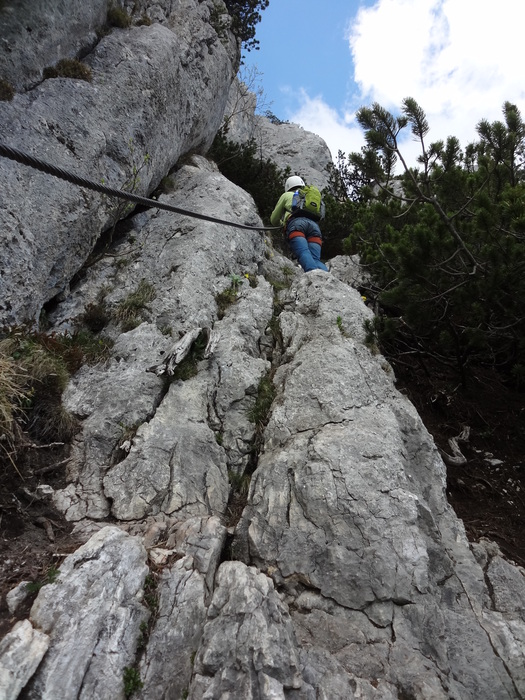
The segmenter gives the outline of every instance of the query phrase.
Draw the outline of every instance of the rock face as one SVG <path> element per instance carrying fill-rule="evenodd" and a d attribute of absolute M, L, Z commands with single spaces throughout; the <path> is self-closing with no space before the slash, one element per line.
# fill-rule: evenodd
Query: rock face
<path fill-rule="evenodd" d="M 70 78 L 48 79 L 8 102 L 0 102 L 0 119 L 3 142 L 78 175 L 117 188 L 131 189 L 142 195 L 152 191 L 182 155 L 190 151 L 203 152 L 209 147 L 221 122 L 237 59 L 237 44 L 223 24 L 219 36 L 210 23 L 211 2 L 190 1 L 164 4 L 172 10 L 161 12 L 162 3 L 152 4 L 164 22 L 115 30 L 102 38 L 82 60 L 92 70 L 92 82 Z M 122 215 L 121 203 L 1 158 L 0 165 L 2 196 L 0 203 L 1 254 L 0 321 L 11 324 L 38 317 L 42 304 L 66 290 L 69 282 L 86 259 L 100 233 Z M 42 69 L 52 56 L 38 54 L 34 57 L 18 22 L 28 12 L 36 25 L 41 15 L 34 15 L 26 2 L 19 11 L 11 3 L 4 3 L 2 12 L 13 20 L 0 27 L 0 45 L 0 76 L 6 73 L 17 86 L 26 66 L 29 74 Z M 55 53 L 61 49 L 60 57 L 70 57 L 75 48 L 90 43 L 104 9 L 101 2 L 83 3 L 88 9 L 71 14 L 62 0 L 49 0 L 41 6 L 42 15 L 50 17 L 43 26 L 59 25 L 66 42 L 59 44 L 49 28 Z M 11 58 L 29 55 L 34 63 L 32 68 L 23 60 L 13 65 Z"/>
<path fill-rule="evenodd" d="M 253 139 L 264 158 L 274 161 L 278 167 L 284 170 L 289 167 L 293 174 L 300 174 L 307 183 L 322 189 L 328 185 L 327 165 L 332 163 L 331 153 L 323 139 L 317 135 L 306 131 L 299 125 L 292 123 L 276 123 L 265 117 L 254 113 L 256 106 L 256 99 L 254 94 L 248 91 L 245 85 L 235 79 L 231 88 L 225 114 L 226 137 L 235 142 L 246 143 Z"/>
<path fill-rule="evenodd" d="M 412 404 L 397 391 L 389 363 L 365 344 L 363 322 L 372 316 L 354 287 L 360 276 L 355 260 L 333 259 L 330 272 L 307 273 L 274 251 L 262 230 L 246 230 L 150 209 L 133 215 L 126 233 L 63 296 L 49 317 L 55 333 L 71 329 L 91 304 L 103 304 L 108 321 L 103 333 L 114 341 L 109 360 L 79 369 L 63 395 L 64 406 L 81 422 L 71 450 L 66 488 L 47 492 L 86 543 L 64 560 L 56 580 L 42 587 L 27 619 L 17 623 L 0 643 L 0 698 L 27 700 L 65 698 L 73 700 L 173 699 L 402 700 L 517 700 L 525 696 L 525 576 L 523 570 L 506 561 L 492 542 L 469 544 L 462 525 L 446 501 L 444 464 Z M 4 254 L 13 256 L 13 272 L 1 283 L 10 289 L 4 319 L 35 313 L 51 284 L 46 254 L 83 220 L 92 232 L 108 217 L 108 204 L 86 194 L 84 210 L 64 217 L 76 196 L 59 187 L 41 222 L 41 241 L 20 238 Z M 173 174 L 163 202 L 251 227 L 262 225 L 252 199 L 201 155 L 192 155 Z M 173 104 L 194 84 L 191 75 L 158 112 L 167 119 L 148 135 L 156 179 L 171 167 L 172 156 L 183 144 L 209 141 L 211 121 L 178 123 Z M 15 172 L 45 193 L 51 187 L 45 178 L 13 165 L 1 212 L 33 217 L 15 185 Z M 116 84 L 108 68 L 107 85 L 81 87 L 70 108 L 104 95 L 117 124 L 121 107 L 109 97 Z M 144 41 L 148 32 L 156 47 L 182 31 L 172 18 L 173 27 L 156 24 L 117 35 Z M 21 239 L 27 242 L 25 262 L 40 280 L 40 302 L 17 283 Z M 37 105 L 48 104 L 39 88 L 2 105 L 3 119 L 31 100 Z M 191 26 L 183 10 L 208 11 L 206 3 L 175 3 L 182 28 Z M 89 58 L 94 67 L 107 47 L 121 46 L 117 38 L 107 37 Z M 140 288 L 144 298 L 133 319 L 124 313 Z M 64 254 L 64 271 L 79 265 L 83 255 Z M 99 128 L 94 117 L 83 126 L 94 141 Z M 68 81 L 55 80 L 56 97 L 70 89 Z M 216 94 L 209 111 L 219 110 L 223 95 Z M 102 143 L 112 139 L 109 129 L 98 134 Z M 135 70 L 141 54 L 129 51 Z"/>
<path fill-rule="evenodd" d="M 64 58 L 72 59 L 90 52 L 97 43 L 97 33 L 106 23 L 107 12 L 111 4 L 106 0 L 94 0 L 88 3 L 69 3 L 64 0 L 40 0 L 37 4 L 31 0 L 5 0 L 0 6 L 0 32 L 2 40 L 0 44 L 0 76 L 18 90 L 27 90 L 42 81 L 44 68 L 52 66 Z"/>

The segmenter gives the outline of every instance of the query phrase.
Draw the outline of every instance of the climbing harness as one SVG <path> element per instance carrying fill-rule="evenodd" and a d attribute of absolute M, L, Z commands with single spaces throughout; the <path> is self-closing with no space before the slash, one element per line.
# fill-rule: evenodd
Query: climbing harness
<path fill-rule="evenodd" d="M 78 176 L 18 150 L 7 146 L 0 142 L 0 156 L 4 157 L 54 176 L 70 183 L 108 195 L 117 197 L 152 208 L 160 209 L 202 220 L 247 230 L 265 231 L 281 229 L 279 227 L 272 227 L 264 226 L 260 227 L 241 224 L 190 211 L 135 194 L 112 188 Z"/>

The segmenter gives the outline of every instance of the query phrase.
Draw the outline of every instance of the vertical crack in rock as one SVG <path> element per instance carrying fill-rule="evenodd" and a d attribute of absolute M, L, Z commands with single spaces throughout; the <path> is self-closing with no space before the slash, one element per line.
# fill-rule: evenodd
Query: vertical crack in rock
<path fill-rule="evenodd" d="M 484 584 L 464 538 L 447 539 L 454 530 L 454 517 L 445 499 L 443 464 L 412 406 L 394 390 L 391 377 L 382 370 L 382 358 L 370 355 L 361 344 L 363 335 L 358 322 L 367 313 L 350 290 L 320 273 L 309 273 L 297 281 L 290 296 L 296 300 L 281 317 L 285 361 L 276 371 L 277 400 L 265 435 L 265 443 L 246 509 L 236 530 L 234 545 L 242 560 L 268 573 L 286 596 L 299 640 L 304 640 L 302 654 L 316 670 L 316 688 L 328 688 L 331 682 L 320 661 L 328 653 L 341 664 L 335 673 L 366 686 L 374 675 L 406 697 L 468 697 L 466 687 L 474 687 L 485 696 L 514 697 L 519 686 L 497 656 L 470 605 L 460 599 L 464 584 L 450 574 L 457 565 L 470 589 L 465 598 L 480 596 Z M 357 620 L 339 631 L 345 653 L 334 653 L 333 640 L 335 619 L 352 613 Z M 343 340 L 338 336 L 334 317 L 343 312 L 347 320 L 353 307 L 356 322 L 345 323 L 351 331 Z M 352 636 L 368 627 L 368 638 Z M 318 360 L 321 356 L 330 367 L 330 374 Z M 381 629 L 381 639 L 371 643 Z"/>

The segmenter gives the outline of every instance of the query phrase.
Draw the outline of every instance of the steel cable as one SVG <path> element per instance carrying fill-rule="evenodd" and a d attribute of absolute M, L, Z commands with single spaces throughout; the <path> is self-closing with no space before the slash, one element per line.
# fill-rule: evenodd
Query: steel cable
<path fill-rule="evenodd" d="M 103 185 L 76 175 L 4 144 L 0 142 L 0 155 L 7 158 L 69 182 L 78 186 L 87 188 L 107 195 L 121 198 L 147 207 L 165 210 L 205 221 L 247 230 L 265 231 L 270 230 L 279 230 L 281 227 L 251 226 L 237 223 L 190 211 L 168 204 Z"/>

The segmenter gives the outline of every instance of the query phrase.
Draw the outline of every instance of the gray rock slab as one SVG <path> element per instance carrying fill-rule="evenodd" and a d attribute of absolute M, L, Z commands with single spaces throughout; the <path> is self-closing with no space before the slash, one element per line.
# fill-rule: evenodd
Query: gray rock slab
<path fill-rule="evenodd" d="M 77 521 L 85 517 L 100 519 L 109 515 L 109 505 L 102 488 L 102 478 L 113 462 L 121 444 L 140 424 L 148 420 L 154 413 L 164 392 L 162 379 L 146 371 L 148 363 L 161 356 L 162 348 L 167 346 L 166 340 L 154 325 L 142 324 L 139 328 L 124 334 L 114 348 L 115 357 L 105 365 L 85 366 L 77 373 L 65 391 L 63 399 L 65 408 L 82 420 L 82 434 L 74 442 L 67 474 L 71 482 L 68 486 L 55 492 L 53 498 L 55 505 L 72 521 Z"/>
<path fill-rule="evenodd" d="M 135 436 L 129 455 L 121 462 L 109 470 L 104 478 L 104 492 L 112 501 L 112 512 L 118 519 L 133 520 L 161 512 L 171 515 L 182 511 L 188 516 L 224 513 L 228 499 L 229 489 L 226 458 L 223 450 L 217 443 L 214 432 L 207 424 L 207 382 L 197 377 L 186 381 L 174 382 L 157 410 L 153 419 L 140 427 Z"/>
<path fill-rule="evenodd" d="M 30 581 L 22 581 L 18 584 L 6 594 L 6 603 L 10 614 L 14 614 L 21 603 L 28 597 L 29 593 L 27 587 Z"/>
<path fill-rule="evenodd" d="M 79 314 L 99 293 L 96 270 L 104 271 L 105 303 L 110 315 L 143 278 L 155 291 L 155 298 L 146 310 L 147 321 L 125 334 L 114 324 L 108 331 L 116 337 L 110 360 L 106 364 L 82 368 L 69 385 L 64 396 L 64 406 L 82 420 L 82 430 L 74 444 L 68 472 L 69 484 L 53 494 L 54 503 L 70 520 L 79 521 L 84 518 L 104 519 L 110 512 L 127 521 L 159 513 L 197 515 L 225 512 L 229 492 L 228 471 L 242 472 L 249 458 L 255 427 L 249 419 L 261 377 L 269 370 L 269 362 L 261 356 L 260 346 L 273 312 L 273 288 L 261 277 L 257 286 L 251 287 L 245 273 L 257 279 L 258 264 L 264 257 L 264 234 L 205 224 L 164 213 L 146 219 L 134 245 L 138 252 L 133 264 L 124 271 L 116 266 L 113 277 L 108 274 L 106 259 L 92 267 L 92 274 L 56 310 L 52 319 L 60 327 Z M 260 224 L 251 198 L 227 180 L 203 158 L 195 158 L 175 176 L 173 201 L 222 217 Z M 198 376 L 185 382 L 178 380 L 168 388 L 166 380 L 151 371 L 169 351 L 175 340 L 196 327 L 214 329 L 219 338 L 212 357 L 197 364 Z M 238 300 L 219 321 L 216 294 L 232 285 L 232 275 L 239 279 Z M 127 436 L 127 454 L 118 448 Z M 169 334 L 160 332 L 168 326 Z"/>
<path fill-rule="evenodd" d="M 0 697 L 4 700 L 16 700 L 21 691 L 37 669 L 49 646 L 50 642 L 49 636 L 34 628 L 27 619 L 16 623 L 10 631 L 0 642 Z"/>
<path fill-rule="evenodd" d="M 46 655 L 25 692 L 28 699 L 51 700 L 59 697 L 78 698 L 84 700 L 95 697 L 103 699 L 123 698 L 123 669 L 134 662 L 141 621 L 147 620 L 148 612 L 142 602 L 144 581 L 147 573 L 146 552 L 139 540 L 128 535 L 116 527 L 105 527 L 65 560 L 56 581 L 42 588 L 31 610 L 30 619 L 33 625 L 49 637 L 50 645 Z"/>
<path fill-rule="evenodd" d="M 232 82 L 225 112 L 224 124 L 226 137 L 235 142 L 244 144 L 254 141 L 263 157 L 272 161 L 283 171 L 287 168 L 303 177 L 307 183 L 322 189 L 328 185 L 327 165 L 332 164 L 332 156 L 326 142 L 318 135 L 303 129 L 300 125 L 292 123 L 275 123 L 266 117 L 255 114 L 257 103 L 256 95 L 237 79 Z"/>
<path fill-rule="evenodd" d="M 37 4 L 31 0 L 4 1 L 0 7 L 0 76 L 18 90 L 25 90 L 34 86 L 42 80 L 43 68 L 54 65 L 58 60 L 65 58 L 75 58 L 80 54 L 85 54 L 92 50 L 98 41 L 96 30 L 102 28 L 105 23 L 109 5 L 108 0 L 95 0 L 91 2 L 70 4 L 64 0 L 40 0 Z"/>
<path fill-rule="evenodd" d="M 196 699 L 225 697 L 238 698 L 284 698 L 287 691 L 301 688 L 303 684 L 301 676 L 293 630 L 287 609 L 275 591 L 270 579 L 258 571 L 239 562 L 232 561 L 223 563 L 218 570 L 215 590 L 209 607 L 200 648 L 195 658 L 193 677 L 188 696 Z"/>
<path fill-rule="evenodd" d="M 190 518 L 177 530 L 176 547 L 180 559 L 172 566 L 164 569 L 160 577 L 157 590 L 159 600 L 155 623 L 149 636 L 148 643 L 139 668 L 143 685 L 140 697 L 144 700 L 156 700 L 162 697 L 182 698 L 189 686 L 193 670 L 193 662 L 201 640 L 207 611 L 214 588 L 214 579 L 226 536 L 226 530 L 216 517 L 208 518 Z"/>

